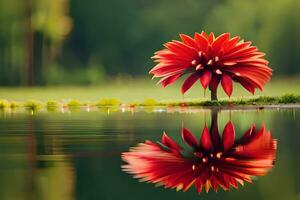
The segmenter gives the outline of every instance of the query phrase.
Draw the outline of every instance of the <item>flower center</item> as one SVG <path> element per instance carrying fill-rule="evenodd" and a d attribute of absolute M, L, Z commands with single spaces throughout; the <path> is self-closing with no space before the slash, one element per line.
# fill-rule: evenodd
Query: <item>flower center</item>
<path fill-rule="evenodd" d="M 209 69 L 210 70 L 214 73 L 221 76 L 222 72 L 219 67 L 220 61 L 219 63 L 220 59 L 218 56 L 216 56 L 213 58 L 208 58 L 207 54 L 205 52 L 199 51 L 198 53 L 198 57 L 193 60 L 192 61 L 191 63 L 192 67 L 195 67 L 195 70 L 198 71 L 205 69 Z"/>
<path fill-rule="evenodd" d="M 220 170 L 214 165 L 215 161 L 222 159 L 223 154 L 222 152 L 210 153 L 203 154 L 202 152 L 194 152 L 194 157 L 195 155 L 196 160 L 195 164 L 192 165 L 192 170 L 196 172 L 197 174 L 203 172 L 204 169 L 210 170 L 212 172 Z"/>

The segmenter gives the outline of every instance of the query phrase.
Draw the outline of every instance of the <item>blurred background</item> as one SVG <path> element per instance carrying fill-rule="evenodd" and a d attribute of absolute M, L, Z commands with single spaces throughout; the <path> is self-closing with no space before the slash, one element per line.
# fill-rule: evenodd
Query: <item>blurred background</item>
<path fill-rule="evenodd" d="M 300 0 L 212 0 L 208 1 L 204 0 L 90 0 L 83 1 L 79 0 L 0 0 L 0 86 L 7 86 L 95 85 L 103 84 L 116 79 L 118 77 L 133 78 L 146 76 L 150 82 L 148 71 L 154 66 L 150 58 L 156 50 L 162 49 L 162 43 L 178 38 L 179 33 L 192 34 L 196 31 L 200 32 L 204 30 L 208 32 L 212 31 L 218 34 L 229 32 L 233 35 L 239 35 L 246 40 L 252 40 L 258 46 L 260 50 L 266 52 L 271 66 L 274 70 L 274 77 L 294 76 L 300 73 L 300 38 Z"/>

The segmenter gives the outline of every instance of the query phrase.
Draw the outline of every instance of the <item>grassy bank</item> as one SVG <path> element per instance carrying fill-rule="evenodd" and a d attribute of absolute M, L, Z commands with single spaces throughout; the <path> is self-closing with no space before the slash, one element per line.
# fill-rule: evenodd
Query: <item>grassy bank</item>
<path fill-rule="evenodd" d="M 204 107 L 215 106 L 249 106 L 258 105 L 256 106 L 273 105 L 300 105 L 300 95 L 287 94 L 279 97 L 264 96 L 253 98 L 243 98 L 225 99 L 217 101 L 204 100 L 196 99 L 178 100 L 170 101 L 159 101 L 152 99 L 145 99 L 144 101 L 138 102 L 123 103 L 119 100 L 115 99 L 101 99 L 95 102 L 83 102 L 78 100 L 62 101 L 50 101 L 44 102 L 35 100 L 31 100 L 23 102 L 12 101 L 4 100 L 0 100 L 0 109 L 4 110 L 9 109 L 24 108 L 30 110 L 38 110 L 42 108 L 46 108 L 48 110 L 54 110 L 64 108 L 71 109 L 83 107 L 96 107 L 100 108 L 105 107 L 116 107 L 114 108 L 123 107 L 130 107 L 132 108 L 141 106 L 144 107 L 149 107 L 160 106 L 164 107 L 177 106 L 200 106 Z"/>
<path fill-rule="evenodd" d="M 141 102 L 147 99 L 154 99 L 158 101 L 167 100 L 173 101 L 175 99 L 185 100 L 197 98 L 199 100 L 204 101 L 208 100 L 210 95 L 208 90 L 205 98 L 203 90 L 199 84 L 195 84 L 195 86 L 183 96 L 181 95 L 180 90 L 181 82 L 170 86 L 164 89 L 160 86 L 155 85 L 157 80 L 151 80 L 149 76 L 148 78 L 132 79 L 118 79 L 110 80 L 105 84 L 97 86 L 62 86 L 40 87 L 35 87 L 31 88 L 25 87 L 0 87 L 0 99 L 5 99 L 11 101 L 27 101 L 30 99 L 46 102 L 50 100 L 59 101 L 67 101 L 74 99 L 81 101 L 90 101 L 94 102 L 100 99 L 110 99 L 112 98 L 117 99 L 123 103 L 129 103 L 135 101 Z M 232 99 L 237 98 L 244 98 L 262 96 L 280 96 L 289 93 L 297 95 L 300 95 L 300 77 L 289 78 L 273 78 L 265 87 L 264 92 L 258 91 L 253 96 L 240 86 L 238 84 L 234 84 Z M 221 100 L 223 98 L 228 99 L 228 98 L 219 86 L 218 96 Z"/>

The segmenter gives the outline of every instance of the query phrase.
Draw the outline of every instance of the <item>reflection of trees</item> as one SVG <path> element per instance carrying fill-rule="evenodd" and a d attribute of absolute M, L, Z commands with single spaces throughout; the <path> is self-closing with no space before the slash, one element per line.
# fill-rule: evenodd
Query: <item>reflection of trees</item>
<path fill-rule="evenodd" d="M 193 199 L 198 198 L 193 191 L 185 193 L 177 193 L 171 190 L 163 190 L 163 188 L 155 188 L 149 184 L 138 183 L 120 170 L 120 152 L 125 151 L 131 146 L 138 142 L 143 142 L 146 138 L 155 141 L 159 138 L 162 131 L 166 130 L 174 140 L 179 141 L 179 134 L 182 120 L 184 120 L 184 126 L 189 127 L 195 133 L 203 127 L 203 112 L 195 114 L 161 113 L 124 113 L 120 114 L 112 112 L 108 115 L 106 113 L 92 112 L 88 113 L 59 114 L 55 113 L 46 116 L 42 114 L 28 118 L 14 121 L 15 119 L 0 120 L 1 133 L 12 127 L 16 130 L 27 130 L 29 135 L 10 135 L 10 146 L 13 141 L 13 153 L 2 148 L 0 154 L 11 158 L 0 161 L 0 199 L 26 199 L 30 200 L 57 199 L 83 199 L 121 199 L 125 197 L 132 199 L 153 199 L 153 195 L 158 199 Z M 214 196 L 207 195 L 207 199 L 218 197 L 225 199 L 238 199 L 242 195 L 244 199 L 298 199 L 297 195 L 299 175 L 298 169 L 299 163 L 298 153 L 300 150 L 298 145 L 300 128 L 298 123 L 299 111 L 295 110 L 295 116 L 292 111 L 266 111 L 260 112 L 232 112 L 230 116 L 229 112 L 221 112 L 219 116 L 219 127 L 221 131 L 230 117 L 235 124 L 238 128 L 236 132 L 244 131 L 254 122 L 261 124 L 262 119 L 266 118 L 266 127 L 271 128 L 272 132 L 279 140 L 278 160 L 272 174 L 260 179 L 253 185 L 249 185 L 242 190 L 226 193 L 219 193 Z M 0 144 L 7 143 L 6 136 L 1 135 Z M 27 151 L 26 155 L 22 154 L 21 160 L 18 153 Z M 28 196 L 31 190 L 33 195 Z"/>
<path fill-rule="evenodd" d="M 46 123 L 42 120 L 33 116 L 26 117 L 21 119 L 16 116 L 12 118 L 0 123 L 1 131 L 6 130 L 16 130 L 16 133 L 9 131 L 6 136 L 1 133 L 0 138 L 1 151 L 0 154 L 0 199 L 5 199 L 49 200 L 69 200 L 73 199 L 75 180 L 73 168 L 70 162 L 70 158 L 65 153 L 60 138 L 48 132 L 47 131 L 51 124 Z"/>
<path fill-rule="evenodd" d="M 28 199 L 57 200 L 62 199 L 66 200 L 73 199 L 74 181 L 74 176 L 73 167 L 70 165 L 69 158 L 63 151 L 62 142 L 53 135 L 47 133 L 47 127 L 44 127 L 45 124 L 41 121 L 34 119 L 34 116 L 30 116 L 27 122 L 28 126 L 28 136 L 27 140 L 28 144 L 27 150 L 28 148 L 28 171 L 26 181 L 27 179 L 27 189 Z M 43 126 L 42 130 L 46 130 L 41 133 L 36 131 L 41 129 Z"/>

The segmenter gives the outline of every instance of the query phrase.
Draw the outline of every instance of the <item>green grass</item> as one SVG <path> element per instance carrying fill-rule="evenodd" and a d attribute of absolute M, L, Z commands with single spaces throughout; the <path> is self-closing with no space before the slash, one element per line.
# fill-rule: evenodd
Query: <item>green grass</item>
<path fill-rule="evenodd" d="M 22 105 L 26 108 L 25 109 L 36 111 L 37 111 L 42 108 L 42 104 L 43 106 L 42 102 L 35 100 L 29 100 L 23 103 L 20 103 L 19 106 L 23 106 Z"/>
<path fill-rule="evenodd" d="M 149 77 L 141 79 L 112 80 L 104 85 L 94 86 L 62 86 L 40 87 L 35 87 L 31 88 L 25 87 L 0 87 L 0 99 L 5 99 L 11 101 L 26 101 L 29 99 L 33 99 L 45 102 L 50 100 L 67 102 L 71 99 L 75 99 L 81 101 L 88 101 L 95 102 L 101 99 L 116 99 L 121 102 L 128 103 L 142 102 L 146 99 L 155 99 L 156 101 L 169 100 L 182 100 L 194 98 L 198 98 L 202 100 L 209 100 L 210 95 L 208 90 L 205 98 L 203 90 L 197 82 L 194 87 L 183 96 L 180 94 L 180 85 L 182 81 L 174 85 L 169 86 L 165 89 L 160 86 L 155 84 L 158 80 L 153 80 Z M 287 93 L 291 93 L 296 95 L 300 95 L 300 78 L 297 77 L 287 78 L 273 78 L 270 83 L 267 84 L 263 92 L 259 91 L 256 92 L 254 97 L 261 96 L 280 96 Z M 234 89 L 232 97 L 249 97 L 253 96 L 240 86 L 238 84 L 234 84 Z M 228 99 L 220 87 L 219 88 L 218 95 L 220 99 L 223 98 Z"/>
<path fill-rule="evenodd" d="M 289 94 L 285 94 L 285 95 L 277 97 L 267 96 L 263 96 L 252 98 L 240 98 L 226 99 L 222 99 L 218 101 L 202 100 L 202 101 L 198 99 L 192 99 L 184 101 L 163 101 L 158 103 L 157 105 L 166 106 L 170 105 L 171 106 L 226 106 L 257 105 L 270 105 L 291 104 L 299 104 L 300 102 L 300 95 Z"/>
<path fill-rule="evenodd" d="M 233 97 L 227 98 L 220 86 L 218 91 L 219 101 L 210 101 L 209 96 L 209 91 L 207 91 L 207 97 L 203 97 L 203 90 L 198 83 L 183 97 L 180 92 L 180 83 L 176 84 L 164 89 L 160 86 L 155 85 L 155 81 L 144 79 L 136 79 L 114 80 L 104 86 L 91 86 L 87 87 L 79 86 L 33 87 L 35 88 L 15 87 L 0 87 L 0 109 L 7 109 L 19 107 L 23 107 L 29 110 L 36 111 L 44 107 L 49 111 L 54 111 L 62 107 L 74 110 L 79 109 L 83 106 L 93 106 L 101 108 L 106 107 L 112 107 L 127 106 L 131 107 L 140 106 L 148 107 L 155 106 L 213 106 L 258 105 L 283 104 L 300 104 L 300 80 L 297 76 L 293 78 L 284 78 L 278 79 L 274 78 L 271 82 L 266 85 L 264 92 L 258 91 L 254 97 L 237 84 L 235 84 Z M 282 95 L 288 93 L 288 95 Z"/>
<path fill-rule="evenodd" d="M 117 106 L 121 104 L 121 101 L 117 99 L 112 98 L 110 99 L 100 99 L 96 104 L 97 107 L 110 106 Z"/>
<path fill-rule="evenodd" d="M 154 106 L 159 105 L 159 101 L 158 103 L 155 99 L 149 98 L 146 99 L 138 105 L 147 106 Z"/>
<path fill-rule="evenodd" d="M 37 111 L 44 106 L 46 107 L 48 111 L 54 111 L 61 107 L 68 108 L 72 110 L 78 110 L 83 106 L 103 108 L 108 107 L 113 107 L 117 109 L 121 106 L 124 107 L 130 107 L 141 106 L 145 107 L 162 106 L 246 106 L 253 105 L 260 106 L 267 105 L 296 104 L 300 104 L 300 95 L 287 94 L 282 96 L 276 97 L 268 96 L 264 96 L 253 98 L 243 98 L 223 99 L 216 101 L 205 100 L 197 99 L 177 100 L 161 101 L 157 101 L 153 99 L 145 99 L 144 101 L 131 103 L 123 103 L 116 99 L 102 99 L 96 102 L 84 103 L 78 100 L 71 100 L 64 104 L 54 101 L 49 101 L 45 103 L 35 100 L 31 100 L 24 102 L 12 102 L 14 106 L 7 100 L 0 100 L 0 109 L 7 109 L 15 107 L 23 107 L 28 110 Z"/>
<path fill-rule="evenodd" d="M 52 109 L 57 108 L 61 105 L 60 104 L 58 101 L 53 100 L 50 100 L 46 102 L 46 107 L 49 108 L 54 108 Z"/>
<path fill-rule="evenodd" d="M 83 106 L 83 102 L 82 104 L 79 100 L 73 99 L 69 101 L 65 104 L 65 106 L 70 107 L 78 107 Z"/>

